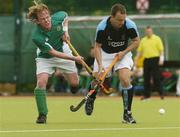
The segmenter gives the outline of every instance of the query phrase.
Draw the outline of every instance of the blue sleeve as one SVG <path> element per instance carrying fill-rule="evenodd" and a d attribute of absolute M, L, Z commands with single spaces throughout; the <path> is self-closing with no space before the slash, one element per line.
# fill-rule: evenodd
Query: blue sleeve
<path fill-rule="evenodd" d="M 138 32 L 136 24 L 131 20 L 127 18 L 126 19 L 126 26 L 128 30 L 128 34 L 131 39 L 136 38 L 134 37 L 139 37 L 139 32 Z"/>
<path fill-rule="evenodd" d="M 101 43 L 104 41 L 104 33 L 103 33 L 105 29 L 107 24 L 107 19 L 109 18 L 106 18 L 102 20 L 98 25 L 96 30 L 96 34 L 95 38 L 96 42 Z"/>

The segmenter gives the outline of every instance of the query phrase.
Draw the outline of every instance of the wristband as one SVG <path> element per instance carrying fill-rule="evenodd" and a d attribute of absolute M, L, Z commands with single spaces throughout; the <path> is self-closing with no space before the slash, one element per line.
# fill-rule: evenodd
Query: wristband
<path fill-rule="evenodd" d="M 63 31 L 67 32 L 68 30 L 68 26 L 63 26 Z"/>

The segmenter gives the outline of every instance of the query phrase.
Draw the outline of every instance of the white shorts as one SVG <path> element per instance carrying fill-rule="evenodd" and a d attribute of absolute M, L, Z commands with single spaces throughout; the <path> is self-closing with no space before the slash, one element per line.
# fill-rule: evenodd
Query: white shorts
<path fill-rule="evenodd" d="M 130 52 L 126 54 L 121 60 L 116 63 L 114 67 L 114 71 L 116 71 L 123 68 L 127 68 L 131 70 L 133 66 L 132 53 Z M 105 52 L 102 50 L 101 49 L 102 59 L 102 63 L 104 68 L 107 69 L 108 67 L 111 63 L 117 53 L 115 53 L 109 54 Z M 98 72 L 98 65 L 96 59 L 94 63 L 94 67 L 93 71 L 95 72 Z"/>
<path fill-rule="evenodd" d="M 77 73 L 77 69 L 74 61 L 62 59 L 60 58 L 52 57 L 54 58 L 48 58 L 50 59 L 44 58 L 36 58 L 36 74 L 44 73 L 53 74 L 55 72 L 55 68 L 59 68 L 62 73 Z M 72 51 L 69 49 L 68 45 L 64 43 L 63 48 L 63 52 L 69 55 L 72 55 Z"/>

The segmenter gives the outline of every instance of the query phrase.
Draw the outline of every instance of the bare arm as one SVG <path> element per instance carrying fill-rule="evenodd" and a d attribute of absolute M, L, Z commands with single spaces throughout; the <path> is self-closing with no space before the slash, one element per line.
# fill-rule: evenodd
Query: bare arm
<path fill-rule="evenodd" d="M 102 61 L 101 52 L 101 45 L 103 45 L 96 42 L 95 45 L 95 50 L 94 48 L 95 56 L 95 57 L 99 66 L 102 65 Z"/>
<path fill-rule="evenodd" d="M 135 49 L 139 46 L 140 40 L 140 39 L 141 38 L 137 37 L 133 39 L 132 40 L 132 41 L 130 45 L 126 48 L 124 52 L 125 52 L 125 54 Z"/>
<path fill-rule="evenodd" d="M 133 41 L 131 43 L 125 50 L 118 53 L 119 59 L 120 59 L 126 54 L 131 51 L 135 49 L 139 46 L 140 40 L 140 39 L 141 38 L 137 37 L 131 40 Z"/>
<path fill-rule="evenodd" d="M 101 48 L 101 46 L 102 44 L 96 42 L 95 45 L 95 47 L 94 52 L 97 63 L 98 64 L 99 72 L 101 72 L 103 68 L 102 61 Z"/>
<path fill-rule="evenodd" d="M 70 56 L 64 53 L 56 51 L 57 50 L 51 49 L 49 52 L 49 54 L 55 57 L 56 57 L 69 60 L 75 61 L 79 63 L 81 63 L 81 59 L 82 60 L 80 56 L 74 57 L 76 56 Z"/>

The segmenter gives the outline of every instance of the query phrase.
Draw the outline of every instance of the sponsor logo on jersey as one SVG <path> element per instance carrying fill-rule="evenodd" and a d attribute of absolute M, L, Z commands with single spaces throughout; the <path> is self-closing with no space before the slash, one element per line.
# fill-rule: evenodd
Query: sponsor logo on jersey
<path fill-rule="evenodd" d="M 112 40 L 112 39 L 109 35 L 107 38 L 108 44 L 108 46 L 114 47 L 118 47 L 123 46 L 125 45 L 125 41 L 122 41 L 118 42 L 120 41 L 117 42 Z M 121 36 L 122 40 L 125 40 L 125 35 L 123 35 Z"/>
<path fill-rule="evenodd" d="M 108 46 L 115 47 L 120 47 L 125 45 L 125 35 L 122 35 L 120 36 L 122 41 L 113 41 L 113 39 L 109 36 L 107 37 L 108 45 Z"/>
<path fill-rule="evenodd" d="M 125 45 L 125 41 L 117 42 L 112 41 L 108 41 L 108 45 L 112 47 L 117 47 L 124 46 Z"/>

